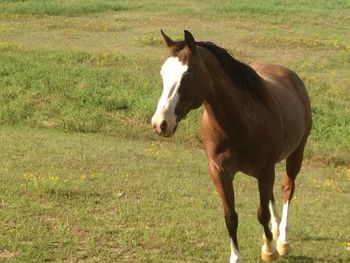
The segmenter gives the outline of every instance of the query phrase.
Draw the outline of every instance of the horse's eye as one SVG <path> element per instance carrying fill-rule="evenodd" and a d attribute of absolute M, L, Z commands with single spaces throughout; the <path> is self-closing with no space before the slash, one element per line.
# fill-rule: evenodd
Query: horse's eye
<path fill-rule="evenodd" d="M 193 73 L 191 72 L 187 72 L 183 75 L 182 80 L 182 82 L 188 82 L 192 80 L 193 78 Z"/>
<path fill-rule="evenodd" d="M 191 77 L 195 76 L 194 75 L 194 72 L 192 70 L 188 70 L 186 73 L 186 75 L 190 76 Z"/>

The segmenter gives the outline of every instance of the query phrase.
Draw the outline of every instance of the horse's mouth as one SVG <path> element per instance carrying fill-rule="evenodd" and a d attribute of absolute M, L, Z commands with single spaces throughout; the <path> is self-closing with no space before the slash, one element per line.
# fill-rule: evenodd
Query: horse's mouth
<path fill-rule="evenodd" d="M 160 136 L 167 138 L 172 137 L 175 133 L 177 129 L 177 125 L 178 125 L 177 123 L 172 131 L 164 130 L 166 131 L 160 131 L 157 129 L 156 128 L 156 133 Z"/>

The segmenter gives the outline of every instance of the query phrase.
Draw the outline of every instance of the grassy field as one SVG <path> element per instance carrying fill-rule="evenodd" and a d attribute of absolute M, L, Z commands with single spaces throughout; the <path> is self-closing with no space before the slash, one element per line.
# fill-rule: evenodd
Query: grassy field
<path fill-rule="evenodd" d="M 215 1 L 125 1 L 75 1 L 7 0 L 0 3 L 0 261 L 8 262 L 222 262 L 228 262 L 229 246 L 220 201 L 208 176 L 205 157 L 198 138 L 199 109 L 180 124 L 176 136 L 170 140 L 159 139 L 151 129 L 149 122 L 161 91 L 160 66 L 168 54 L 161 41 L 160 28 L 175 38 L 182 38 L 183 30 L 189 29 L 198 40 L 209 40 L 230 50 L 235 57 L 248 63 L 255 61 L 285 65 L 296 71 L 306 83 L 312 101 L 314 126 L 306 152 L 306 161 L 298 182 L 296 197 L 293 204 L 291 238 L 294 253 L 279 262 L 350 262 L 350 230 L 349 222 L 350 144 L 350 4 L 349 0 L 327 1 Z M 240 219 L 239 238 L 245 262 L 259 262 L 262 229 L 254 216 L 258 201 L 255 180 L 240 174 L 236 178 L 237 202 Z M 277 170 L 283 174 L 283 164 Z"/>
<path fill-rule="evenodd" d="M 222 214 L 221 204 L 208 175 L 204 153 L 199 149 L 189 149 L 183 145 L 169 143 L 121 139 L 109 136 L 85 134 L 68 134 L 44 130 L 1 128 L 0 153 L 2 163 L 0 167 L 1 176 L 0 201 L 0 260 L 16 262 L 42 262 L 46 261 L 67 262 L 85 261 L 90 262 L 228 262 L 229 242 Z M 347 223 L 350 213 L 348 204 L 350 171 L 342 167 L 322 167 L 306 164 L 300 177 L 292 208 L 291 240 L 294 253 L 280 262 L 349 262 L 349 227 Z M 258 202 L 257 187 L 254 179 L 241 174 L 236 177 L 237 207 L 240 218 L 239 234 L 242 253 L 247 262 L 259 262 L 262 231 L 255 217 Z M 278 166 L 278 173 L 282 175 L 283 167 Z"/>

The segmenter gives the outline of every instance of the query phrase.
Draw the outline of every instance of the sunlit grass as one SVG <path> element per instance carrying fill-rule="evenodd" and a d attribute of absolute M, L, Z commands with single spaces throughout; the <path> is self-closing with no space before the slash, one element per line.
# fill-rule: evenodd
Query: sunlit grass
<path fill-rule="evenodd" d="M 92 0 L 88 1 L 78 0 L 72 1 L 66 0 L 62 1 L 46 0 L 38 0 L 16 1 L 5 1 L 0 2 L 0 6 L 2 13 L 7 14 L 32 15 L 37 15 L 41 16 L 45 15 L 56 16 L 69 16 L 84 15 L 92 13 L 96 13 L 110 11 L 118 11 L 128 9 L 121 3 L 116 3 L 116 1 L 110 1 Z"/>
<path fill-rule="evenodd" d="M 87 134 L 69 134 L 44 130 L 1 128 L 0 153 L 0 238 L 1 244 L 0 257 L 15 262 L 92 260 L 96 262 L 116 261 L 120 262 L 141 261 L 160 262 L 164 260 L 172 262 L 181 259 L 181 262 L 227 262 L 229 251 L 229 242 L 224 222 L 220 199 L 211 183 L 206 166 L 205 153 L 201 150 L 167 142 L 156 142 L 120 139 L 115 137 Z M 304 262 L 308 260 L 346 260 L 348 254 L 347 247 L 349 226 L 343 224 L 350 215 L 346 201 L 349 197 L 347 185 L 350 177 L 349 169 L 342 167 L 321 168 L 306 163 L 297 181 L 297 188 L 291 211 L 291 222 L 290 237 L 294 252 L 281 262 Z M 242 253 L 247 262 L 258 262 L 263 231 L 256 218 L 258 196 L 256 180 L 239 173 L 235 178 L 236 204 L 240 219 L 239 236 Z M 284 168 L 282 164 L 277 168 L 276 190 L 277 204 L 281 207 L 279 186 Z"/>
<path fill-rule="evenodd" d="M 296 71 L 305 82 L 311 96 L 314 116 L 314 128 L 308 149 L 308 157 L 343 164 L 348 162 L 349 140 L 349 95 L 347 88 L 350 78 L 346 73 L 350 70 L 349 49 L 349 35 L 344 33 L 349 5 L 346 1 L 319 3 L 316 8 L 308 0 L 289 3 L 271 0 L 263 3 L 218 1 L 214 9 L 206 2 L 183 5 L 177 1 L 169 2 L 168 10 L 154 1 L 124 2 L 125 10 L 110 12 L 117 3 L 92 1 L 83 9 L 81 1 L 46 2 L 38 1 L 15 2 L 7 1 L 0 4 L 6 9 L 1 18 L 0 60 L 4 66 L 0 69 L 1 99 L 0 123 L 36 127 L 56 128 L 67 131 L 98 132 L 132 138 L 154 138 L 148 124 L 160 94 L 161 86 L 159 68 L 167 53 L 158 30 L 163 27 L 172 37 L 181 38 L 183 28 L 191 29 L 198 40 L 209 40 L 229 49 L 239 59 L 246 62 L 256 61 L 286 65 Z M 198 130 L 199 110 L 182 123 L 175 140 L 198 145 Z M 58 10 L 64 10 L 58 15 L 32 16 L 31 9 L 23 9 L 23 17 L 20 13 L 5 11 L 12 8 L 28 5 L 38 9 L 43 8 L 47 5 L 56 5 Z M 89 5 L 97 7 L 95 16 L 85 10 Z M 172 10 L 176 16 L 176 24 L 167 22 Z M 71 7 L 78 16 L 63 13 Z M 184 19 L 187 13 L 193 11 L 192 15 Z M 303 22 L 307 15 L 309 24 Z M 337 19 L 332 18 L 337 12 Z"/>
<path fill-rule="evenodd" d="M 348 219 L 350 144 L 350 99 L 348 90 L 350 75 L 349 1 L 276 1 L 192 1 L 172 0 L 167 2 L 150 0 L 134 1 L 0 1 L 0 182 L 0 262 L 77 262 L 228 262 L 229 244 L 220 201 L 209 178 L 204 153 L 201 149 L 198 134 L 201 109 L 191 114 L 180 124 L 175 137 L 167 141 L 157 137 L 151 129 L 149 122 L 161 92 L 160 66 L 168 54 L 159 32 L 161 28 L 176 39 L 182 39 L 184 28 L 192 31 L 196 39 L 214 42 L 230 50 L 235 57 L 245 62 L 257 61 L 284 65 L 293 69 L 302 77 L 310 94 L 313 110 L 314 126 L 306 151 L 306 161 L 297 182 L 297 191 L 292 205 L 291 230 L 292 254 L 280 262 L 347 262 L 349 256 Z M 259 262 L 262 230 L 256 219 L 256 210 L 258 202 L 256 181 L 239 173 L 235 180 L 238 210 L 240 217 L 239 238 L 245 262 Z M 278 175 L 284 174 L 283 165 L 278 165 Z M 280 196 L 278 176 L 275 196 Z"/>

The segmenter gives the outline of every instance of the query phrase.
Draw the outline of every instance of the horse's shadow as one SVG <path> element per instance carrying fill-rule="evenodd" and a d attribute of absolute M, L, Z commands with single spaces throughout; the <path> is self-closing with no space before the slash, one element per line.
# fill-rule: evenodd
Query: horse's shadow
<path fill-rule="evenodd" d="M 278 262 L 285 262 L 302 263 L 306 263 L 323 262 L 334 262 L 343 263 L 348 262 L 341 259 L 339 259 L 335 261 L 330 261 L 330 260 L 326 258 L 316 257 L 300 256 L 296 256 L 291 255 L 287 256 L 286 256 L 281 260 Z"/>
<path fill-rule="evenodd" d="M 308 237 L 301 238 L 301 240 L 306 241 L 329 241 L 334 240 L 334 239 L 330 237 L 326 237 L 322 236 L 322 237 L 306 236 Z"/>
<path fill-rule="evenodd" d="M 312 257 L 301 255 L 288 255 L 284 257 L 279 258 L 281 259 L 280 262 L 286 262 L 301 263 L 305 263 L 324 262 L 330 262 L 329 259 L 325 258 L 317 257 Z M 319 237 L 311 236 L 307 236 L 300 239 L 306 242 L 309 241 L 316 241 L 320 242 L 325 241 L 331 241 L 334 239 L 330 237 L 318 236 Z M 342 263 L 343 262 L 345 263 L 345 261 L 341 260 L 341 259 L 336 262 Z"/>
<path fill-rule="evenodd" d="M 301 256 L 296 256 L 290 255 L 282 258 L 285 259 L 280 261 L 282 262 L 286 262 L 301 263 L 305 263 L 322 262 L 327 262 L 324 259 L 315 257 Z"/>

